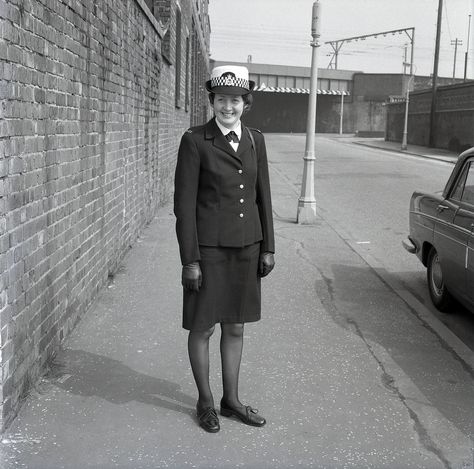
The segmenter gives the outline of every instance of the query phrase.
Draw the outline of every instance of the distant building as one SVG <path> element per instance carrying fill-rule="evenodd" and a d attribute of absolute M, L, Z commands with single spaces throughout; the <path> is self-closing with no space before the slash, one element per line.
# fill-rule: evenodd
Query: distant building
<path fill-rule="evenodd" d="M 277 88 L 305 89 L 309 90 L 310 84 L 311 71 L 310 67 L 305 67 L 278 65 L 234 62 L 224 62 L 211 60 L 210 65 L 213 67 L 227 64 L 234 65 L 245 65 L 249 70 L 250 79 L 255 81 L 257 88 L 263 86 Z M 356 73 L 362 73 L 357 71 L 318 69 L 318 89 L 326 91 L 330 90 L 350 93 L 352 88 L 353 76 Z"/>
<path fill-rule="evenodd" d="M 330 133 L 356 133 L 362 136 L 384 136 L 386 131 L 386 103 L 404 101 L 409 79 L 407 74 L 382 73 L 367 73 L 351 70 L 318 69 L 318 91 L 316 131 Z M 256 82 L 254 93 L 256 104 L 245 117 L 245 122 L 249 125 L 257 127 L 266 132 L 305 132 L 308 98 L 304 95 L 309 93 L 311 71 L 310 67 L 302 67 L 253 63 L 231 62 L 229 64 L 244 65 L 249 69 L 250 78 Z M 416 76 L 411 85 L 412 91 L 430 88 L 432 84 L 430 76 Z M 438 78 L 438 85 L 448 85 L 454 81 L 450 78 Z M 210 67 L 223 65 L 224 62 L 211 60 Z"/>

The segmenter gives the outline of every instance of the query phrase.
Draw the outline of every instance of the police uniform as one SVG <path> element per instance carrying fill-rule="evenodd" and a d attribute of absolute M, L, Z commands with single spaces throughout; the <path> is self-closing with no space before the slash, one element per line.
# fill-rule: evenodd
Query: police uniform
<path fill-rule="evenodd" d="M 258 263 L 260 252 L 274 252 L 275 247 L 268 166 L 264 137 L 259 131 L 242 126 L 242 135 L 236 152 L 213 119 L 204 125 L 191 128 L 183 135 L 179 149 L 175 177 L 174 209 L 181 260 L 183 265 L 199 261 L 202 272 L 202 285 L 198 292 L 184 289 L 183 310 L 183 328 L 190 330 L 205 330 L 217 323 L 239 323 L 259 320 L 261 311 L 260 280 L 258 273 Z M 253 142 L 248 132 L 252 132 Z"/>

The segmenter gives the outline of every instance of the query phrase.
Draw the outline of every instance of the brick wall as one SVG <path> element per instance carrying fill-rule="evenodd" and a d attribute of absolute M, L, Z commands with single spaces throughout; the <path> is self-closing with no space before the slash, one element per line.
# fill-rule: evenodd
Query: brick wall
<path fill-rule="evenodd" d="M 175 158 L 180 136 L 193 119 L 192 106 L 176 108 L 176 8 L 181 12 L 181 44 L 179 88 L 184 97 L 189 90 L 191 105 L 204 98 L 191 92 L 196 88 L 193 77 L 182 77 L 196 53 L 208 59 L 208 28 L 198 24 L 200 33 L 186 55 L 186 40 L 192 40 L 193 17 L 197 18 L 195 2 L 168 0 L 113 0 L 1 0 L 0 5 L 0 115 L 0 298 L 1 428 L 5 427 L 18 410 L 24 392 L 40 377 L 45 364 L 118 267 L 123 256 L 158 207 L 171 198 Z M 169 41 L 166 60 L 161 56 L 165 28 L 160 21 L 159 9 L 167 6 L 169 14 Z M 201 64 L 205 75 L 208 61 Z"/>
<path fill-rule="evenodd" d="M 470 81 L 465 83 L 439 87 L 436 92 L 437 97 L 436 110 L 434 118 L 434 147 L 446 149 L 459 153 L 474 145 L 473 129 L 474 125 L 474 82 Z M 409 144 L 423 145 L 428 146 L 430 138 L 430 121 L 432 94 L 431 90 L 411 92 L 409 98 L 409 110 L 407 130 L 407 140 Z M 387 111 L 386 140 L 401 142 L 403 134 L 405 115 L 405 101 L 396 103 L 386 105 Z"/>

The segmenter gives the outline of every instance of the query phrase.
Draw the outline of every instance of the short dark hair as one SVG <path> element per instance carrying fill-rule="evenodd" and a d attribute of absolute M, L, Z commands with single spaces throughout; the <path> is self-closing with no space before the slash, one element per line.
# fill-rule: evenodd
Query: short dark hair
<path fill-rule="evenodd" d="M 248 94 L 241 95 L 243 100 L 244 104 L 243 114 L 247 113 L 250 110 L 253 103 L 253 95 L 250 93 L 246 93 Z M 209 94 L 209 101 L 213 106 L 215 95 L 215 93 L 211 92 Z"/>

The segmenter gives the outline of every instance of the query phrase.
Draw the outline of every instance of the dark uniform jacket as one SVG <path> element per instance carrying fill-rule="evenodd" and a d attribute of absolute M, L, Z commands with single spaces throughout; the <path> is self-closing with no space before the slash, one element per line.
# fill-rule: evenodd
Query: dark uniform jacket
<path fill-rule="evenodd" d="M 274 237 L 270 188 L 266 149 L 263 135 L 258 130 L 251 130 L 255 142 L 256 152 L 253 148 L 247 129 L 242 123 L 242 136 L 236 153 L 220 130 L 213 118 L 207 124 L 189 129 L 182 137 L 179 149 L 175 177 L 174 210 L 177 219 L 176 228 L 182 265 L 200 260 L 199 245 L 222 247 L 242 247 L 261 241 L 261 252 L 274 252 Z"/>

